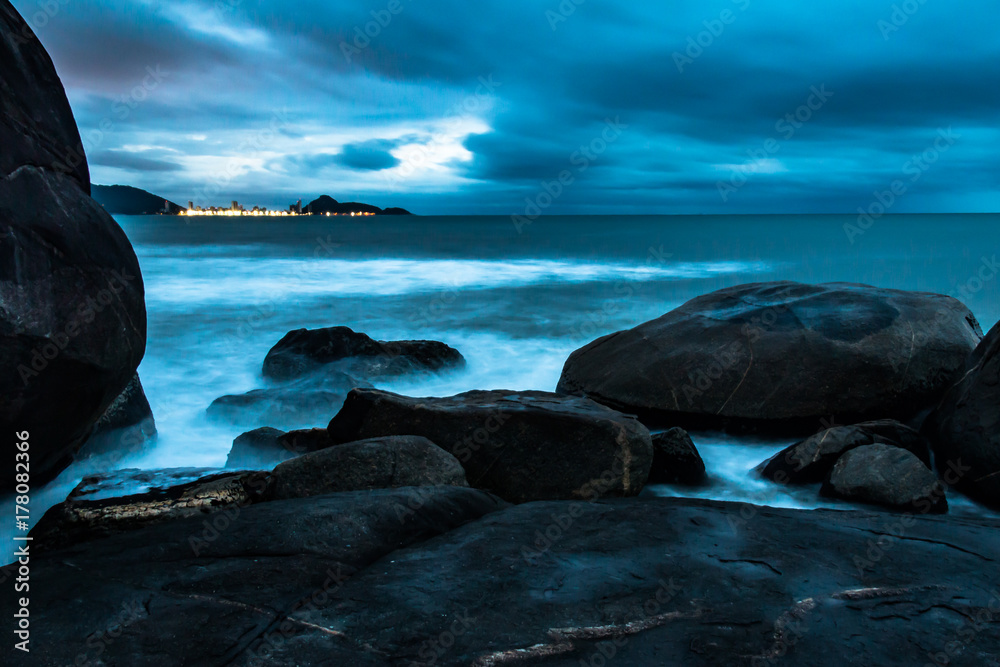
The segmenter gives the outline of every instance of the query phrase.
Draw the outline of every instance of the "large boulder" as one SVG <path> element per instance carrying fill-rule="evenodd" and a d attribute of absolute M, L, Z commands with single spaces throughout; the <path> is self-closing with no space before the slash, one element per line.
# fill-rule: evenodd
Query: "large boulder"
<path fill-rule="evenodd" d="M 364 334 L 343 326 L 313 330 L 301 329 L 289 332 L 268 352 L 263 365 L 263 375 L 278 380 L 288 380 L 312 373 L 325 366 L 365 379 L 397 376 L 415 372 L 437 372 L 464 366 L 465 360 L 458 351 L 443 343 L 435 341 L 377 341 Z"/>
<path fill-rule="evenodd" d="M 702 484 L 707 480 L 705 464 L 689 434 L 682 429 L 676 427 L 660 433 L 654 434 L 652 438 L 654 453 L 651 471 L 648 484 L 675 484 L 692 486 Z"/>
<path fill-rule="evenodd" d="M 279 500 L 369 489 L 449 485 L 468 486 L 462 466 L 456 458 L 425 438 L 417 436 L 389 436 L 331 447 L 295 458 L 279 465 L 272 471 L 269 494 L 271 498 Z"/>
<path fill-rule="evenodd" d="M 30 533 L 35 543 L 49 549 L 138 529 L 150 525 L 227 509 L 236 510 L 262 500 L 268 485 L 268 474 L 264 472 L 237 472 L 190 468 L 146 470 L 129 469 L 86 477 L 63 502 L 49 509 Z"/>
<path fill-rule="evenodd" d="M 941 403 L 926 420 L 922 430 L 931 440 L 935 450 L 937 467 L 949 483 L 978 501 L 996 507 L 1000 507 L 1000 324 L 996 324 L 968 360 L 968 371 L 956 385 L 946 394 Z"/>
<path fill-rule="evenodd" d="M 124 233 L 103 209 L 89 197 L 89 176 L 78 133 L 65 94 L 46 52 L 7 0 L 0 0 L 0 165 L 0 428 L 5 434 L 29 432 L 32 483 L 42 483 L 67 466 L 100 417 L 129 384 L 145 351 L 146 320 L 143 285 L 137 259 Z M 0 479 L 0 491 L 13 487 L 13 474 Z"/>
<path fill-rule="evenodd" d="M 640 492 L 649 475 L 653 452 L 649 432 L 636 420 L 586 399 L 535 391 L 473 391 L 446 398 L 412 398 L 378 390 L 358 389 L 350 393 L 342 409 L 329 424 L 328 431 L 334 442 L 347 442 L 391 435 L 420 435 L 443 447 L 462 463 L 470 486 L 487 490 L 513 503 L 547 499 L 571 499 L 634 495 Z"/>
<path fill-rule="evenodd" d="M 887 444 L 873 444 L 852 449 L 839 458 L 822 490 L 824 495 L 855 501 L 885 506 L 896 510 L 920 513 L 943 513 L 947 511 L 947 504 L 944 490 L 933 471 L 911 452 Z"/>
<path fill-rule="evenodd" d="M 879 420 L 848 426 L 837 426 L 826 429 L 800 442 L 790 446 L 758 466 L 755 470 L 760 476 L 781 484 L 807 484 L 825 481 L 839 458 L 852 449 L 877 443 L 895 446 L 909 451 L 915 455 L 927 466 L 931 466 L 930 445 L 917 431 L 901 423 L 891 420 Z"/>
<path fill-rule="evenodd" d="M 573 353 L 566 362 L 557 388 L 560 393 L 586 396 L 614 408 L 635 414 L 648 422 L 715 428 L 754 429 L 764 432 L 811 432 L 822 418 L 847 423 L 886 418 L 905 420 L 936 404 L 946 389 L 960 377 L 968 354 L 982 337 L 980 327 L 967 307 L 951 297 L 841 283 L 810 285 L 788 281 L 736 286 L 698 297 L 656 320 L 599 339 Z"/>

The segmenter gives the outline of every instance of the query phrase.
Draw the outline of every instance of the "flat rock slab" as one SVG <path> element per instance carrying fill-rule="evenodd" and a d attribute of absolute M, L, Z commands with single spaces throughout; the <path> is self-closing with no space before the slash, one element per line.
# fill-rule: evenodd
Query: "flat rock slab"
<path fill-rule="evenodd" d="M 343 494 L 253 505 L 211 533 L 212 517 L 178 521 L 50 553 L 32 557 L 32 658 L 39 664 L 73 664 L 78 655 L 110 664 L 135 665 L 546 665 L 843 665 L 846 650 L 859 665 L 926 665 L 942 654 L 955 666 L 997 667 L 1000 628 L 1000 518 L 936 517 L 833 510 L 799 511 L 676 498 L 542 502 L 501 509 L 490 497 L 470 489 L 446 488 L 417 502 L 414 489 Z M 12 596 L 2 596 L 0 614 L 12 613 Z"/>
<path fill-rule="evenodd" d="M 637 495 L 649 477 L 653 451 L 649 431 L 633 418 L 586 399 L 535 391 L 473 391 L 446 398 L 412 398 L 383 391 L 358 389 L 350 393 L 341 412 L 328 424 L 328 433 L 335 442 L 347 442 L 391 435 L 422 435 L 459 459 L 471 486 L 490 491 L 511 502 Z"/>
<path fill-rule="evenodd" d="M 966 358 L 983 335 L 970 310 L 952 297 L 842 283 L 810 285 L 788 281 L 736 286 L 700 296 L 657 319 L 599 339 L 574 352 L 566 362 L 557 390 L 561 393 L 586 396 L 617 409 L 636 414 L 648 424 L 772 432 L 814 433 L 821 419 L 834 418 L 839 424 L 887 418 L 904 420 L 934 405 L 963 372 Z"/>

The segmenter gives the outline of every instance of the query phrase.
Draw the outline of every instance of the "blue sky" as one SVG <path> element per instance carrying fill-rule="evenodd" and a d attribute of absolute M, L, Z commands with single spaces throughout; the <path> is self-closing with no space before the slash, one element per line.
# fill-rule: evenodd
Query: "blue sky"
<path fill-rule="evenodd" d="M 890 213 L 1000 211 L 1000 37 L 992 1 L 848 0 L 814 3 L 769 0 L 649 1 L 571 0 L 509 0 L 489 3 L 434 0 L 325 1 L 321 0 L 101 0 L 14 0 L 56 62 L 84 137 L 95 183 L 136 185 L 183 203 L 242 202 L 276 206 L 325 194 L 430 214 L 725 213 L 851 213 L 868 208 L 895 185 Z"/>

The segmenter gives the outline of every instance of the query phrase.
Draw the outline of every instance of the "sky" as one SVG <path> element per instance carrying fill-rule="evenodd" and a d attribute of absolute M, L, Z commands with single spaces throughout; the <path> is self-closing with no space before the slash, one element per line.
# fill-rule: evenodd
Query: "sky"
<path fill-rule="evenodd" d="M 426 214 L 687 214 L 912 212 L 1000 212 L 1000 34 L 993 0 L 847 0 L 806 3 L 783 0 L 630 0 L 506 0 L 502 3 L 431 0 L 94 0 L 14 0 L 55 61 L 81 130 L 95 183 L 139 186 L 186 206 L 240 203 L 276 207 L 323 194 Z"/>

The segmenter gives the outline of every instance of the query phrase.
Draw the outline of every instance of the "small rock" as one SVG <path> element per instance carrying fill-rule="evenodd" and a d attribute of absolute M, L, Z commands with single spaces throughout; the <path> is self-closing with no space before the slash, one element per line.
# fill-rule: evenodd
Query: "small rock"
<path fill-rule="evenodd" d="M 875 444 L 860 447 L 849 451 L 840 457 L 833 469 L 829 481 L 823 486 L 822 494 L 834 497 L 889 507 L 895 509 L 922 513 L 943 513 L 947 511 L 947 503 L 944 490 L 934 473 L 912 453 L 900 448 L 883 444 Z"/>
<path fill-rule="evenodd" d="M 705 465 L 688 433 L 680 428 L 674 428 L 652 436 L 654 451 L 651 471 L 648 484 L 666 484 L 699 485 L 706 481 L 706 472 Z"/>

